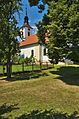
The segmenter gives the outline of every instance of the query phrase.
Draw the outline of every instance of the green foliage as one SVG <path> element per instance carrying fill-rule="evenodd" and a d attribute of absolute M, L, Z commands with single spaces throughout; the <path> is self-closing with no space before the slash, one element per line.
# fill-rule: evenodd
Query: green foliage
<path fill-rule="evenodd" d="M 16 55 L 12 57 L 12 62 L 14 63 L 18 63 L 20 59 L 18 54 L 14 54 Z"/>
<path fill-rule="evenodd" d="M 19 28 L 17 26 L 17 20 L 16 20 L 14 15 L 17 11 L 19 14 L 19 10 L 22 10 L 21 5 L 22 5 L 21 0 L 14 0 L 16 1 L 12 0 L 8 0 L 5 2 L 2 0 L 0 2 L 0 60 L 3 59 L 5 60 L 6 58 L 7 62 L 7 72 L 9 77 L 10 71 L 10 63 L 14 55 L 18 52 L 19 52 L 19 46 L 18 41 L 16 37 L 19 35 L 20 35 Z"/>
<path fill-rule="evenodd" d="M 36 59 L 37 58 L 30 56 L 32 57 L 26 57 L 25 59 L 21 58 L 19 61 L 19 63 L 24 63 L 28 64 L 31 63 L 35 63 Z"/>
<path fill-rule="evenodd" d="M 17 25 L 17 21 L 14 16 L 15 11 L 16 12 L 20 12 L 18 11 L 21 10 L 21 2 L 18 2 L 21 0 L 14 0 L 16 1 L 10 0 L 8 0 L 5 5 L 3 1 L 3 3 L 1 3 L 0 7 L 1 5 L 0 10 L 0 45 L 1 43 L 0 48 L 0 55 L 2 51 L 2 54 L 0 58 L 5 56 L 5 58 L 9 58 L 8 57 L 9 50 L 11 55 L 15 55 L 16 51 L 17 53 L 18 45 L 19 45 L 18 42 L 17 38 L 16 38 L 19 34 L 19 28 L 15 25 Z"/>
<path fill-rule="evenodd" d="M 26 57 L 24 61 L 25 61 L 26 64 L 28 64 L 32 62 L 32 57 Z"/>
<path fill-rule="evenodd" d="M 61 61 L 65 58 L 75 61 L 79 62 L 79 1 L 77 0 L 71 1 L 73 0 L 54 0 L 52 1 L 48 0 L 47 4 L 48 6 L 48 11 L 47 15 L 44 15 L 43 20 L 37 25 L 38 31 L 37 35 L 38 35 L 39 38 L 42 42 L 48 49 L 48 55 L 52 62 L 54 61 L 57 62 L 61 60 Z M 49 42 L 50 43 L 46 44 L 44 39 L 46 38 L 44 37 L 48 37 L 49 38 Z M 74 54 L 75 52 L 75 56 Z"/>
<path fill-rule="evenodd" d="M 21 64 L 25 62 L 25 59 L 21 59 L 20 58 L 19 63 L 21 63 Z"/>
<path fill-rule="evenodd" d="M 33 6 L 37 6 L 39 10 L 39 14 L 40 13 L 45 9 L 45 5 L 48 4 L 49 4 L 50 1 L 53 1 L 51 0 L 28 0 L 30 6 L 32 7 Z M 55 1 L 56 1 L 57 0 L 55 0 Z"/>
<path fill-rule="evenodd" d="M 59 0 L 59 2 L 55 3 L 57 2 L 51 2 L 49 5 L 49 13 L 48 15 L 51 20 L 51 21 L 47 28 L 49 29 L 50 33 L 51 34 L 49 38 L 50 40 L 49 52 L 50 52 L 52 47 L 53 49 L 53 51 L 57 51 L 57 55 L 58 54 L 55 59 L 62 60 L 64 57 L 70 59 L 74 61 L 75 59 L 76 61 L 75 57 L 77 57 L 77 59 L 79 55 L 78 51 L 79 53 L 79 45 L 78 47 L 79 41 L 79 19 L 78 21 L 79 17 L 79 12 L 78 8 L 79 6 L 78 2 L 74 1 L 75 2 L 66 1 L 68 0 L 63 1 Z M 74 54 L 74 49 L 77 52 L 73 58 Z M 54 52 L 50 53 L 52 54 L 53 53 L 54 55 Z M 76 60 L 79 61 L 79 59 Z M 49 56 L 50 58 L 50 55 Z"/>

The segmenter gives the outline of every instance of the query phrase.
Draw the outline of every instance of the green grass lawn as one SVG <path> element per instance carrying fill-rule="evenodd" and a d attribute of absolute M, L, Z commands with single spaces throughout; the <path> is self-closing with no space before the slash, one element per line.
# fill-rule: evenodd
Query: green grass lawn
<path fill-rule="evenodd" d="M 0 65 L 0 74 L 4 73 L 3 72 L 3 67 L 4 66 Z M 5 67 L 5 74 L 6 72 L 6 65 Z"/>
<path fill-rule="evenodd" d="M 11 80 L 6 79 L 6 77 L 0 77 L 0 119 L 68 119 L 78 119 L 79 113 L 79 67 L 78 65 L 72 66 L 55 66 L 55 68 L 47 70 L 45 70 L 41 72 L 33 72 L 22 74 L 18 74 L 12 77 Z"/>
<path fill-rule="evenodd" d="M 17 64 L 19 65 L 12 65 L 12 72 L 22 72 L 23 71 L 22 68 L 22 64 Z M 24 64 L 24 71 L 32 71 L 32 65 L 30 65 Z M 34 64 L 33 66 L 33 70 L 40 70 L 40 66 L 41 65 L 38 65 Z M 0 65 L 0 74 L 3 73 L 3 67 L 4 66 Z M 42 68 L 41 66 L 42 69 L 46 69 L 47 67 L 47 65 L 46 64 L 42 64 Z M 5 65 L 5 72 L 6 74 L 6 70 L 7 70 Z M 49 67 L 53 67 L 51 64 Z"/>

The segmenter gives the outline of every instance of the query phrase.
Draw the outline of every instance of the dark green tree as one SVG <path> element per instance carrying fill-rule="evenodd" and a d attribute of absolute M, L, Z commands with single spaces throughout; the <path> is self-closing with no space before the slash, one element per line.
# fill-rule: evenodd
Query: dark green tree
<path fill-rule="evenodd" d="M 19 28 L 17 26 L 17 20 L 15 19 L 15 15 L 14 15 L 17 11 L 19 14 L 19 10 L 22 10 L 21 5 L 22 5 L 21 0 L 11 0 L 3 1 L 5 0 L 0 0 L 0 60 L 1 60 L 5 61 L 6 59 L 7 67 L 7 78 L 10 78 L 11 76 L 11 64 L 12 58 L 19 50 L 19 46 L 18 41 L 16 37 L 19 35 L 20 35 L 19 30 Z"/>
<path fill-rule="evenodd" d="M 55 62 L 56 64 L 59 60 L 63 60 L 65 58 L 72 59 L 70 60 L 77 61 L 78 63 L 79 59 L 79 1 L 77 0 L 47 0 L 49 1 L 45 1 L 45 5 L 46 3 L 48 6 L 48 13 L 45 15 L 44 16 L 42 21 L 37 25 L 38 29 L 38 30 L 37 34 L 40 39 L 44 45 L 48 48 L 48 55 L 51 60 L 51 62 Z M 46 36 L 49 38 L 49 42 L 47 45 L 44 40 Z M 44 1 L 42 2 L 44 3 Z M 74 55 L 75 53 L 75 57 Z M 39 3 L 38 4 L 39 6 Z"/>

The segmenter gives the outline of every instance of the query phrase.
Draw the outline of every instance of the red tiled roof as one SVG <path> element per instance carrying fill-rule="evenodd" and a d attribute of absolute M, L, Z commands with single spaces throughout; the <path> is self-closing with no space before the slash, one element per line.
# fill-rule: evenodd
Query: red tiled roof
<path fill-rule="evenodd" d="M 19 47 L 23 47 L 29 45 L 35 44 L 39 43 L 39 41 L 38 37 L 34 34 L 35 35 L 28 36 L 25 41 L 22 41 L 19 45 Z M 45 39 L 46 42 L 49 42 L 49 40 L 47 36 Z"/>
<path fill-rule="evenodd" d="M 34 34 L 35 35 L 28 36 L 25 41 L 22 41 L 19 46 L 20 47 L 21 47 L 33 44 L 37 44 L 39 40 L 37 36 Z"/>

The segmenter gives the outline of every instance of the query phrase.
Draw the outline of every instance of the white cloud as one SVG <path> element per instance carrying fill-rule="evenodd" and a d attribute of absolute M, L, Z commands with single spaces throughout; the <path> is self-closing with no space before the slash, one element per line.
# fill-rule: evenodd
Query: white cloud
<path fill-rule="evenodd" d="M 31 23 L 31 20 L 29 20 L 29 23 Z"/>
<path fill-rule="evenodd" d="M 38 30 L 36 26 L 32 26 L 33 30 L 32 34 L 36 34 L 37 30 Z"/>

